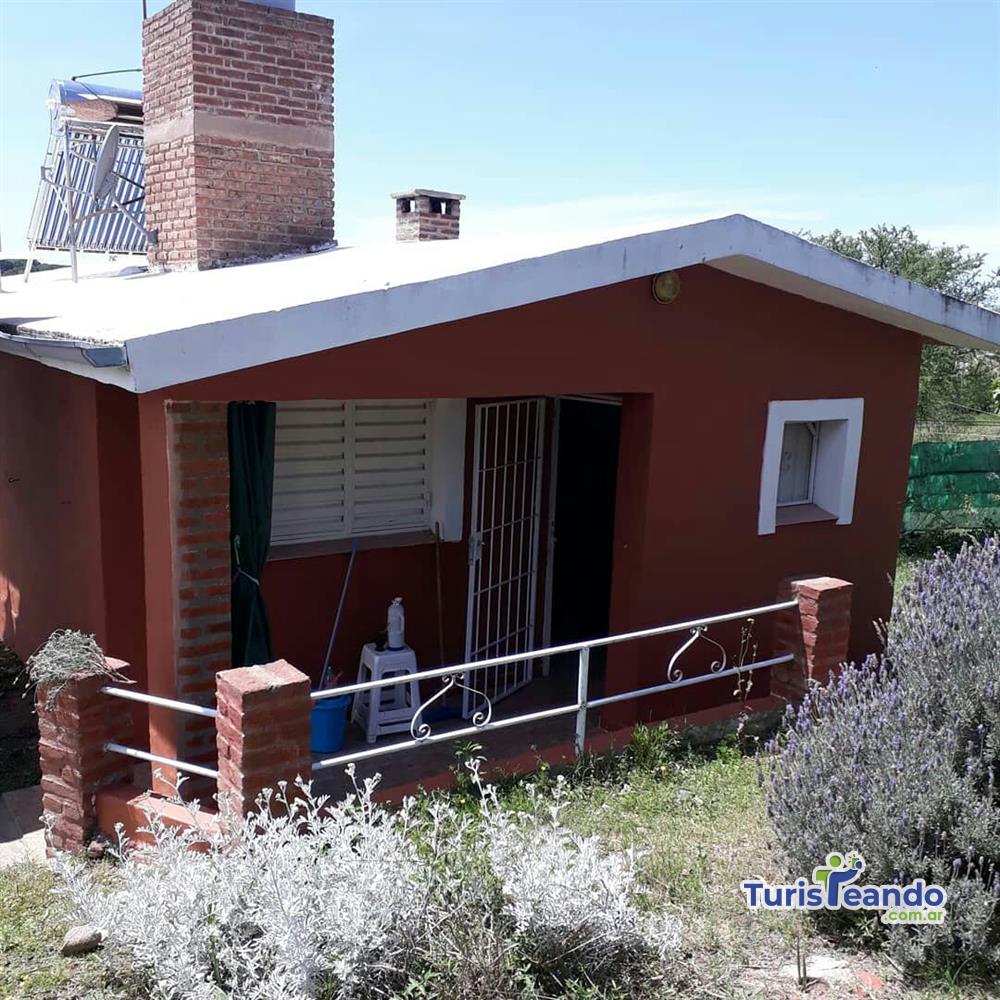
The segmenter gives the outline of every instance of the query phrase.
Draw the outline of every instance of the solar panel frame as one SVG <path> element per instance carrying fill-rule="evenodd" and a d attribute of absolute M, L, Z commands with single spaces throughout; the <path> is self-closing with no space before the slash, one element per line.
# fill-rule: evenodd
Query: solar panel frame
<path fill-rule="evenodd" d="M 147 243 L 144 208 L 144 154 L 141 130 L 135 127 L 120 128 L 119 145 L 114 167 L 116 175 L 114 193 L 124 206 L 124 212 L 113 211 L 87 218 L 97 210 L 113 207 L 110 197 L 99 202 L 90 194 L 96 167 L 96 157 L 107 128 L 89 123 L 69 121 L 62 126 L 68 130 L 71 149 L 84 155 L 70 155 L 68 178 L 73 190 L 76 230 L 76 250 L 82 252 L 145 255 Z M 29 246 L 34 250 L 70 250 L 70 229 L 66 207 L 58 190 L 66 178 L 63 134 L 54 131 L 50 137 L 28 233 Z"/>

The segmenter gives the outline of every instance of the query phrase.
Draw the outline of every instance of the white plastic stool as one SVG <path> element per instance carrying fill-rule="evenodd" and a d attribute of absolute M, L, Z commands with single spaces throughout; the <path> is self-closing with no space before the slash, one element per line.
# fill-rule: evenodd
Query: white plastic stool
<path fill-rule="evenodd" d="M 414 715 L 421 703 L 418 681 L 413 680 L 396 685 L 356 692 L 352 709 L 352 721 L 358 723 L 365 732 L 368 743 L 374 743 L 379 735 L 408 731 Z M 357 678 L 357 683 L 415 674 L 418 668 L 414 651 L 408 647 L 397 650 L 376 650 L 374 643 L 367 643 L 362 649 Z"/>

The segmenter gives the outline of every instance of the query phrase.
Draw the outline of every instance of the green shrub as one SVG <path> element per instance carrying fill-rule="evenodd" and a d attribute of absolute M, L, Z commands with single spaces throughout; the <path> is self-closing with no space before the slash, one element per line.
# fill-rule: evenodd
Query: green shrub
<path fill-rule="evenodd" d="M 23 692 L 27 681 L 24 671 L 24 664 L 16 654 L 8 647 L 0 641 L 0 695 L 9 691 Z"/>

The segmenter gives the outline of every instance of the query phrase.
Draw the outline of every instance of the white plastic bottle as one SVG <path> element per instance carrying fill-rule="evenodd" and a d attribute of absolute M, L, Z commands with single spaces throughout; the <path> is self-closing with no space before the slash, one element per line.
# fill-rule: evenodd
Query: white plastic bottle
<path fill-rule="evenodd" d="M 395 597 L 388 608 L 387 621 L 387 647 L 391 650 L 398 650 L 405 647 L 405 613 L 401 597 Z"/>

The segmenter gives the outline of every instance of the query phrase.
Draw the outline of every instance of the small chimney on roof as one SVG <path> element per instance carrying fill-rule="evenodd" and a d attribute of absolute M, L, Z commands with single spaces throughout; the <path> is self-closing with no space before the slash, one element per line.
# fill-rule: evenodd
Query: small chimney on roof
<path fill-rule="evenodd" d="M 300 252 L 333 239 L 333 21 L 295 11 L 295 0 L 174 0 L 143 23 L 146 225 L 158 231 L 158 243 L 149 247 L 150 264 L 167 269 L 203 269 L 255 257 Z"/>
<path fill-rule="evenodd" d="M 460 205 L 465 195 L 418 188 L 409 191 L 396 193 L 391 196 L 396 201 L 396 240 L 404 242 L 458 239 L 460 223 Z"/>

